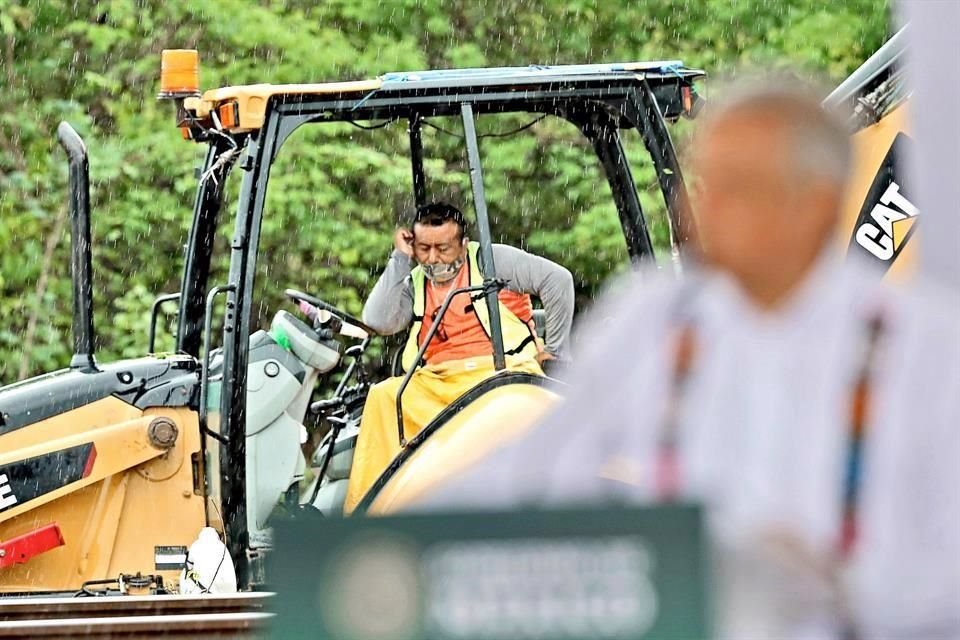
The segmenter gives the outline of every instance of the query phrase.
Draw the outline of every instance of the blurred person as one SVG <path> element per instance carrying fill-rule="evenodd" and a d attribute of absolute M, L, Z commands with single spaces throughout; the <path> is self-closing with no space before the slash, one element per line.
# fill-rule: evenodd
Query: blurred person
<path fill-rule="evenodd" d="M 648 504 L 690 499 L 703 503 L 719 569 L 718 628 L 724 638 L 960 638 L 960 302 L 952 293 L 915 281 L 908 290 L 897 290 L 869 265 L 842 254 L 835 241 L 851 154 L 846 131 L 820 108 L 820 99 L 797 83 L 768 77 L 739 85 L 705 114 L 693 139 L 694 206 L 703 261 L 680 282 L 641 272 L 615 299 L 602 302 L 580 324 L 594 331 L 579 356 L 567 400 L 540 426 L 457 477 L 415 508 L 495 508 L 609 501 Z M 890 200 L 905 197 L 893 188 Z"/>
<path fill-rule="evenodd" d="M 366 302 L 362 320 L 384 336 L 410 329 L 401 358 L 405 371 L 416 365 L 416 357 L 447 295 L 455 289 L 479 284 L 483 282 L 478 243 L 468 241 L 463 213 L 451 204 L 439 202 L 418 207 L 410 229 L 398 229 L 394 237 L 394 250 L 385 269 Z M 574 309 L 574 286 L 570 271 L 550 261 L 506 245 L 493 244 L 496 277 L 506 281 L 506 288 L 499 293 L 501 326 L 508 369 L 542 375 L 542 363 L 561 357 L 570 333 Z M 409 441 L 449 404 L 494 372 L 486 299 L 475 292 L 462 294 L 453 299 L 423 357 L 423 366 L 414 373 L 404 394 L 404 432 Z M 400 450 L 396 421 L 396 395 L 403 378 L 394 376 L 371 388 L 364 408 L 344 510 L 351 512 Z M 533 320 L 530 295 L 536 295 L 544 306 L 547 343 L 539 342 Z"/>

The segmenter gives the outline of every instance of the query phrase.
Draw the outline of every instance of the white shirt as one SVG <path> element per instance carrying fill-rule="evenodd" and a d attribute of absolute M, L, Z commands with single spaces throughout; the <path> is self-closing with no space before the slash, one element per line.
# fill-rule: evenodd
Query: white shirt
<path fill-rule="evenodd" d="M 799 574 L 781 571 L 783 555 L 766 555 L 764 540 L 786 536 L 813 559 L 827 558 L 836 545 L 841 521 L 841 497 L 849 437 L 851 390 L 863 362 L 868 318 L 877 309 L 886 323 L 872 381 L 859 514 L 860 535 L 844 583 L 865 638 L 960 637 L 960 303 L 948 293 L 912 284 L 908 291 L 895 290 L 865 265 L 830 256 L 823 258 L 789 302 L 774 313 L 760 311 L 722 274 L 703 275 L 684 284 L 638 275 L 613 304 L 602 305 L 579 328 L 594 335 L 581 354 L 566 402 L 530 435 L 492 456 L 421 506 L 432 508 L 454 505 L 478 508 L 616 500 L 645 503 L 657 500 L 655 474 L 660 434 L 669 391 L 680 295 L 696 330 L 698 348 L 685 389 L 679 423 L 680 494 L 705 503 L 714 544 L 737 570 L 750 572 L 751 556 L 762 569 L 778 566 L 768 581 L 790 585 L 779 602 L 762 583 L 738 594 L 728 587 L 719 626 L 724 637 L 834 638 L 838 623 L 824 612 L 823 592 Z M 767 621 L 778 604 L 792 610 Z"/>

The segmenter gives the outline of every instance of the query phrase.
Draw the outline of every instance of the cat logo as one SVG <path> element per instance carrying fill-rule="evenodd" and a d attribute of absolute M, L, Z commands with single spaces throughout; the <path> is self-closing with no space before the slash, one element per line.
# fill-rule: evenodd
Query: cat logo
<path fill-rule="evenodd" d="M 857 228 L 855 238 L 857 243 L 878 259 L 888 262 L 894 257 L 909 235 L 918 213 L 917 208 L 900 193 L 900 186 L 895 182 L 891 181 L 878 202 L 871 210 L 870 215 L 872 222 L 864 222 Z"/>
<path fill-rule="evenodd" d="M 13 494 L 13 490 L 9 482 L 6 474 L 0 474 L 0 511 L 4 510 L 17 504 L 17 497 Z"/>
<path fill-rule="evenodd" d="M 859 214 L 851 243 L 851 249 L 856 248 L 882 263 L 888 268 L 901 252 L 912 234 L 919 211 L 904 193 L 902 173 L 897 171 L 896 157 L 902 157 L 903 149 L 909 138 L 901 132 L 896 137 L 876 175 Z"/>

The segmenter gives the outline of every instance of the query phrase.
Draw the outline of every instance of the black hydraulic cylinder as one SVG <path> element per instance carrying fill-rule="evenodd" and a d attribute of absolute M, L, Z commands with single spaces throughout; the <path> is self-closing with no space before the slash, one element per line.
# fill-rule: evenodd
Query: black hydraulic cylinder
<path fill-rule="evenodd" d="M 69 368 L 84 371 L 97 371 L 94 353 L 94 336 L 90 215 L 88 160 L 85 144 L 77 132 L 67 122 L 60 122 L 57 131 L 58 139 L 69 158 L 69 178 L 72 252 L 71 265 L 73 296 L 73 329 L 74 351 Z"/>

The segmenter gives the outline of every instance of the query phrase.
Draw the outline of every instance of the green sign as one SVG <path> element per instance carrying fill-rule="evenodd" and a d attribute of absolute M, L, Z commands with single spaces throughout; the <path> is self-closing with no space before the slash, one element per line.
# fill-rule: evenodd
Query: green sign
<path fill-rule="evenodd" d="M 271 585 L 278 593 L 273 638 L 332 638 L 348 640 L 582 640 L 692 639 L 708 637 L 705 540 L 700 510 L 689 505 L 651 508 L 620 508 L 335 519 L 280 523 L 268 572 Z"/>

